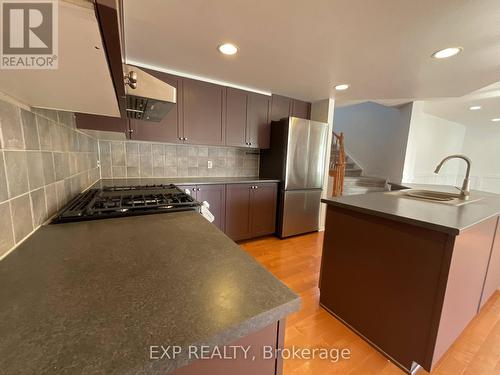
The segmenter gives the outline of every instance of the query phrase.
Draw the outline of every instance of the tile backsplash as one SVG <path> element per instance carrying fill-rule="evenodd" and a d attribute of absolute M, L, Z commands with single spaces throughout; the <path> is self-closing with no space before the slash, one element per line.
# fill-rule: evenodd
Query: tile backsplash
<path fill-rule="evenodd" d="M 101 178 L 170 177 L 221 177 L 258 176 L 259 158 L 259 150 L 254 150 L 231 147 L 224 147 L 193 145 L 180 145 L 160 143 L 121 141 L 99 140 L 99 150 L 101 166 Z"/>
<path fill-rule="evenodd" d="M 38 109 L 31 110 L 0 99 L 0 258 L 41 225 L 44 221 L 67 203 L 71 198 L 85 189 L 99 179 L 98 158 L 98 144 L 95 138 L 76 129 L 73 113 Z"/>

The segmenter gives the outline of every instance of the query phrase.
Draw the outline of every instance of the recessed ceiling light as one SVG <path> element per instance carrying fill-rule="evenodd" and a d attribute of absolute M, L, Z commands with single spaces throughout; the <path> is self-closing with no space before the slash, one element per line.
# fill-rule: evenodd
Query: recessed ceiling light
<path fill-rule="evenodd" d="M 233 55 L 237 53 L 238 52 L 238 48 L 233 44 L 230 43 L 226 43 L 218 46 L 218 50 L 223 54 L 228 55 Z"/>
<path fill-rule="evenodd" d="M 480 110 L 482 107 L 478 105 L 479 106 L 473 106 L 469 107 L 469 110 L 475 111 L 476 110 Z"/>
<path fill-rule="evenodd" d="M 434 53 L 431 55 L 433 58 L 440 59 L 448 58 L 454 56 L 463 51 L 463 47 L 450 47 L 438 51 Z"/>
<path fill-rule="evenodd" d="M 500 118 L 494 118 L 490 121 L 495 122 L 500 122 Z"/>
<path fill-rule="evenodd" d="M 333 87 L 338 91 L 342 91 L 346 90 L 351 86 L 348 84 L 340 84 Z"/>

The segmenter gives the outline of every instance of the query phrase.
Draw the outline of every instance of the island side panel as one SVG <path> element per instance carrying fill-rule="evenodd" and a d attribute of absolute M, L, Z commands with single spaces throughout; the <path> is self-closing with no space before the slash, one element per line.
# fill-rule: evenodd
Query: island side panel
<path fill-rule="evenodd" d="M 495 292 L 496 290 L 500 289 L 500 218 L 497 218 L 497 223 L 496 234 L 488 266 L 488 269 L 484 285 L 482 297 L 481 302 L 481 308 Z"/>
<path fill-rule="evenodd" d="M 445 272 L 451 255 L 451 248 L 447 234 L 333 206 L 328 206 L 323 252 L 322 277 L 320 287 L 320 304 L 370 341 L 384 353 L 404 368 L 410 369 L 414 360 L 428 370 L 431 364 L 427 356 L 429 341 L 434 341 L 439 314 L 434 313 L 440 310 L 446 282 Z"/>
<path fill-rule="evenodd" d="M 459 234 L 456 238 L 447 283 L 446 290 L 432 362 L 435 364 L 449 348 L 472 319 L 479 312 L 482 291 L 496 229 L 497 217 L 478 224 Z"/>

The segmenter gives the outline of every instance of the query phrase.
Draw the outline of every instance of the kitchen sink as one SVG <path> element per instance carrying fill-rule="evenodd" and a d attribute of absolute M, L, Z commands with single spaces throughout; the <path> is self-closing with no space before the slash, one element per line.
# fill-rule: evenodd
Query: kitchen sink
<path fill-rule="evenodd" d="M 413 189 L 406 189 L 404 190 L 394 191 L 386 193 L 387 194 L 393 195 L 426 201 L 438 203 L 446 204 L 454 206 L 460 206 L 471 203 L 479 201 L 484 198 L 470 196 L 465 200 L 460 198 L 460 194 L 448 192 L 427 190 Z"/>
<path fill-rule="evenodd" d="M 442 202 L 447 202 L 451 201 L 455 199 L 459 199 L 460 195 L 455 193 L 450 193 L 434 191 L 422 190 L 410 190 L 406 191 L 405 195 L 415 198 L 424 199 Z"/>

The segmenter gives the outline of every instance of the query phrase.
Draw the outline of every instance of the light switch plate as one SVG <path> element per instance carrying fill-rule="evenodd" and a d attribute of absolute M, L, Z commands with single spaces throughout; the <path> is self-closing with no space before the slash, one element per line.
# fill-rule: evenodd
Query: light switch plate
<path fill-rule="evenodd" d="M 213 168 L 213 164 L 211 160 L 208 160 L 207 167 L 208 169 L 212 169 Z"/>

